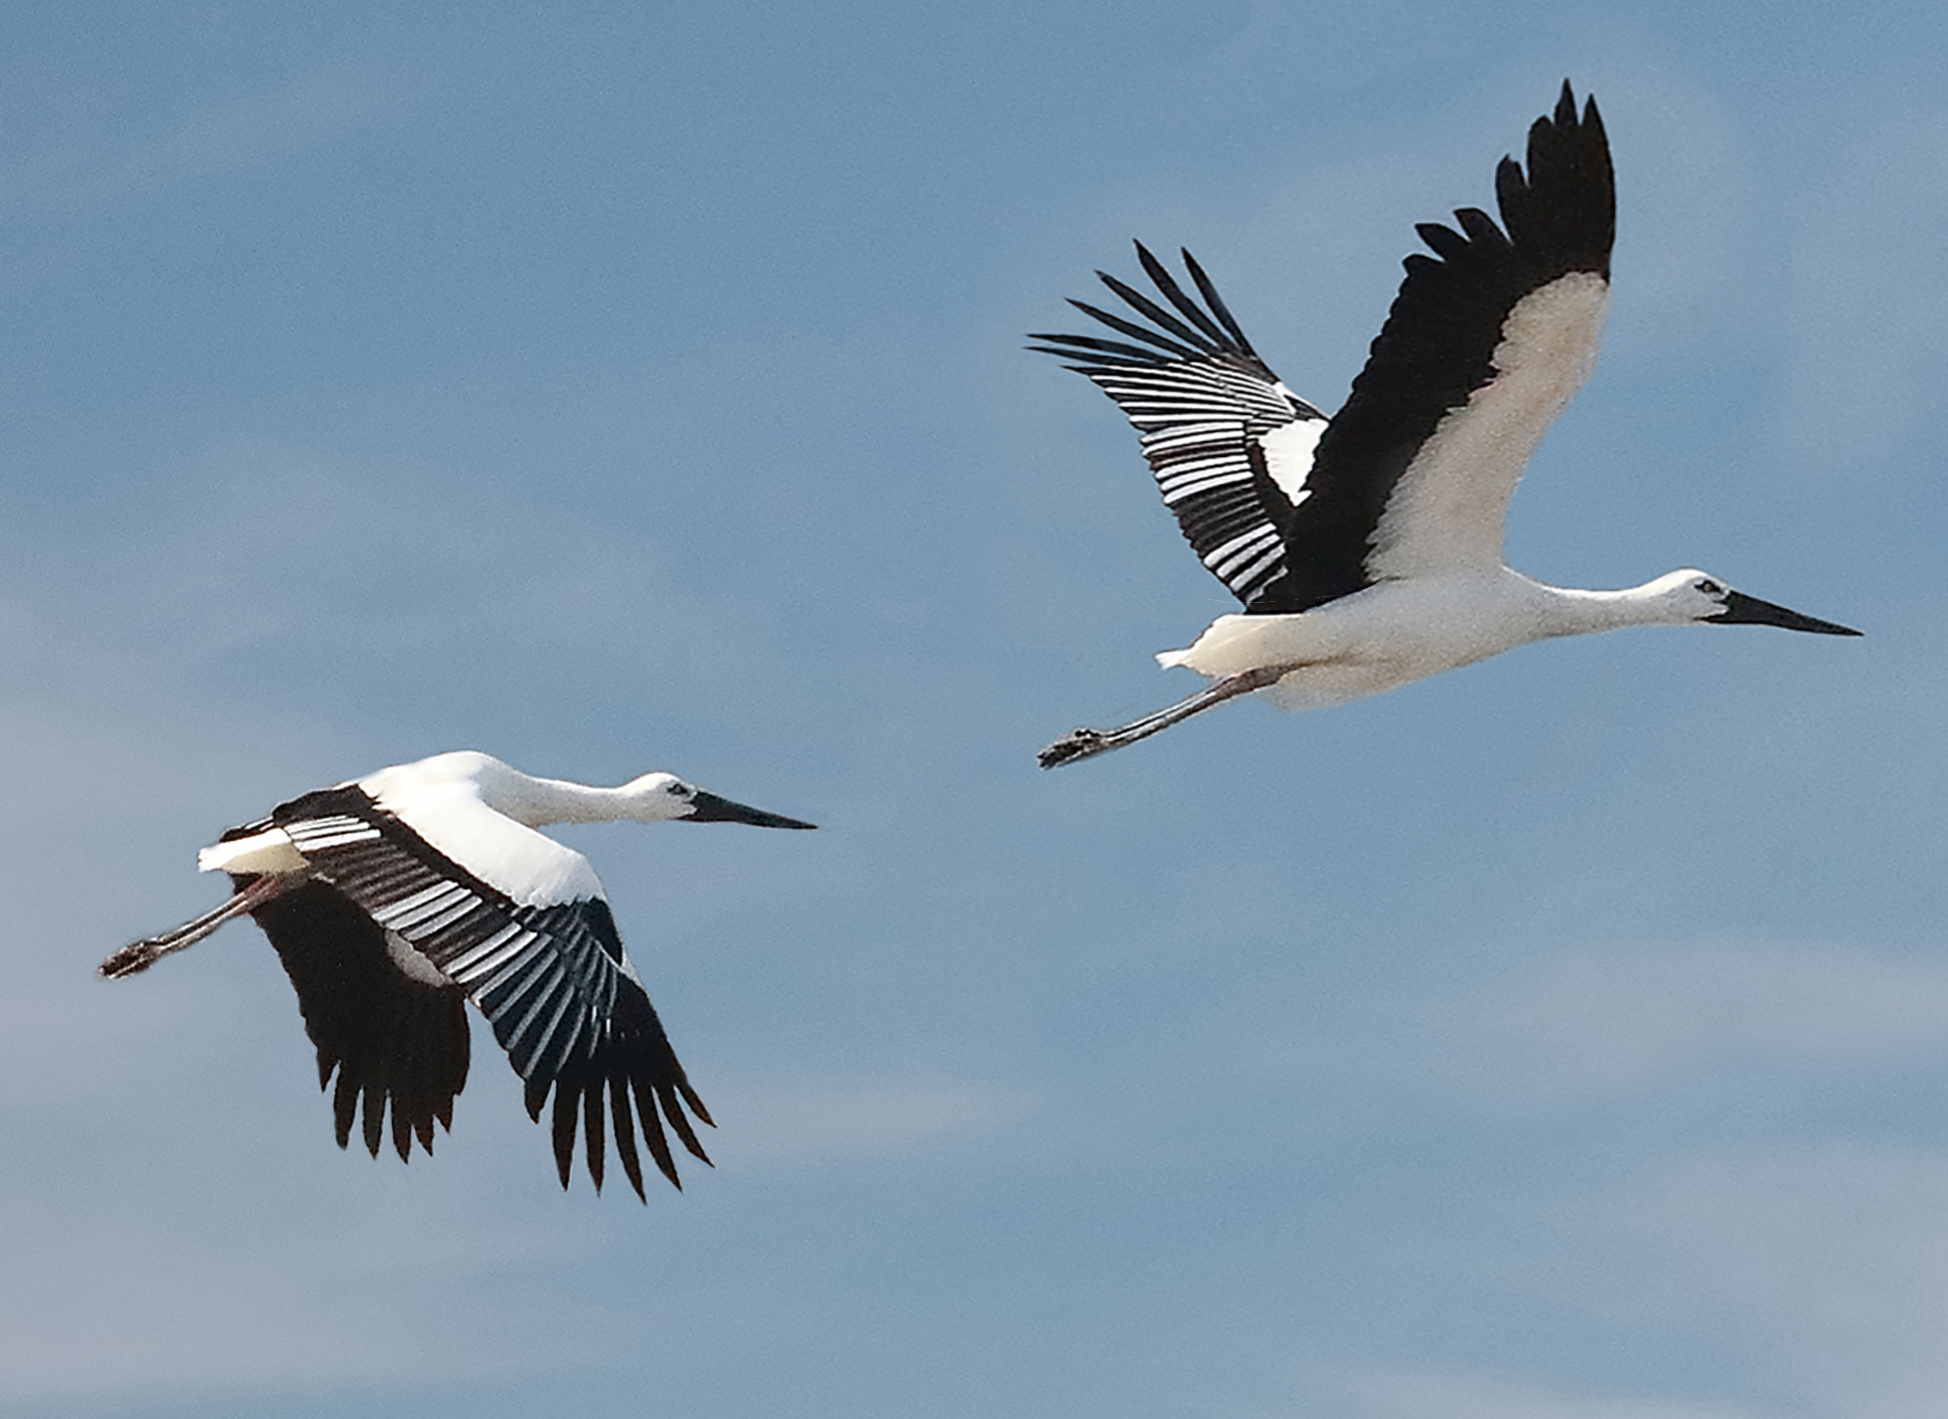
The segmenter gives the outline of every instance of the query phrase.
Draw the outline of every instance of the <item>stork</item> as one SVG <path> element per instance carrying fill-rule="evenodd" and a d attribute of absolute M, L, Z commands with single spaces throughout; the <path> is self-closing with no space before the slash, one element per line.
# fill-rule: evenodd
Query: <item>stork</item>
<path fill-rule="evenodd" d="M 537 831 L 544 824 L 620 821 L 737 822 L 771 828 L 810 829 L 812 824 L 735 803 L 658 771 L 613 788 L 531 777 L 484 753 L 460 750 L 401 765 L 282 803 L 262 819 L 229 830 L 199 854 L 199 869 L 228 873 L 234 892 L 223 905 L 161 936 L 135 941 L 97 968 L 106 979 L 135 975 L 247 912 L 263 928 L 290 978 L 317 1058 L 321 1089 L 332 1084 L 337 1143 L 345 1148 L 362 1101 L 363 1142 L 376 1158 L 390 1107 L 392 1142 L 402 1160 L 409 1160 L 414 1137 L 431 1154 L 435 1119 L 447 1128 L 470 1063 L 465 999 L 480 1008 L 525 1086 L 526 1107 L 535 1120 L 553 1090 L 552 1140 L 561 1184 L 567 1188 L 580 1123 L 588 1173 L 598 1193 L 604 1181 L 605 1090 L 619 1159 L 638 1197 L 644 1196 L 631 1097 L 647 1147 L 664 1177 L 681 1187 L 662 1119 L 695 1158 L 710 1163 L 685 1113 L 714 1126 L 669 1043 L 640 977 L 625 953 L 603 890 L 586 857 Z"/>
<path fill-rule="evenodd" d="M 1133 423 L 1164 500 L 1202 562 L 1245 606 L 1219 618 L 1190 646 L 1156 658 L 1203 674 L 1208 685 L 1178 703 L 1112 730 L 1078 729 L 1039 752 L 1044 769 L 1130 744 L 1239 695 L 1260 691 L 1280 709 L 1315 708 L 1371 695 L 1541 639 L 1634 625 L 1761 624 L 1836 636 L 1859 632 L 1754 598 L 1697 569 L 1681 569 L 1625 591 L 1554 588 L 1503 564 L 1503 524 L 1512 492 L 1545 431 L 1589 376 L 1607 306 L 1616 209 L 1611 155 L 1594 99 L 1579 111 L 1567 80 L 1554 110 L 1530 127 L 1525 168 L 1505 155 L 1495 175 L 1501 226 L 1480 208 L 1455 211 L 1460 230 L 1425 222 L 1416 231 L 1435 255 L 1409 254 L 1403 283 L 1344 406 L 1331 418 L 1287 388 L 1258 355 L 1198 262 L 1181 253 L 1200 302 L 1139 242 L 1138 259 L 1166 306 L 1109 274 L 1096 274 L 1141 320 L 1072 300 L 1070 304 L 1126 339 L 1038 333 L 1029 337 L 1105 390 Z"/>

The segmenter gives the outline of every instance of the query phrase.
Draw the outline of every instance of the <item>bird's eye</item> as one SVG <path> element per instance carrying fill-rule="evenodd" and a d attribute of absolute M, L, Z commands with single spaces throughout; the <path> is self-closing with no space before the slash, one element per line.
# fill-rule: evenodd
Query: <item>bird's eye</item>
<path fill-rule="evenodd" d="M 690 798 L 695 791 L 691 786 L 681 783 L 671 783 L 668 791 L 673 795 L 679 798 Z"/>
<path fill-rule="evenodd" d="M 1707 578 L 1701 578 L 1695 584 L 1696 589 L 1702 593 L 1711 596 L 1718 596 L 1723 594 L 1724 588 L 1718 583 Z"/>

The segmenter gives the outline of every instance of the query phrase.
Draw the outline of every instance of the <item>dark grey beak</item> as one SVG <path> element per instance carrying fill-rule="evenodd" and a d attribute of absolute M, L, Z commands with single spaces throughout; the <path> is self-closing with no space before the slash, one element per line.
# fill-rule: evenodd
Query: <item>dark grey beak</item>
<path fill-rule="evenodd" d="M 1739 624 L 1769 625 L 1797 631 L 1831 635 L 1860 636 L 1861 632 L 1838 624 L 1814 618 L 1736 591 L 1727 591 L 1724 610 L 1721 614 L 1707 618 L 1707 623 L 1716 625 Z"/>
<path fill-rule="evenodd" d="M 734 822 L 769 828 L 814 829 L 816 825 L 737 803 L 699 789 L 691 799 L 692 812 L 678 822 Z"/>

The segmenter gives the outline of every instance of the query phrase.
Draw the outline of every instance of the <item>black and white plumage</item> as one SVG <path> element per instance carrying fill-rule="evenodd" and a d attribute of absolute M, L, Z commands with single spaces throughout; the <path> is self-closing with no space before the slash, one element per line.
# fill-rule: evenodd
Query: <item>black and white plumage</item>
<path fill-rule="evenodd" d="M 563 1187 L 567 1187 L 579 1129 L 591 1180 L 599 1192 L 604 1172 L 606 1098 L 619 1159 L 638 1196 L 644 1195 L 635 1120 L 660 1172 L 681 1187 L 663 1122 L 696 1158 L 709 1163 L 688 1117 L 713 1122 L 679 1063 L 620 938 L 600 883 L 585 857 L 537 831 L 545 823 L 615 821 L 727 821 L 800 830 L 814 825 L 724 800 L 662 772 L 611 789 L 530 777 L 485 754 L 462 750 L 395 767 L 284 803 L 261 820 L 230 830 L 198 856 L 201 870 L 228 872 L 235 888 L 228 902 L 173 932 L 133 943 L 101 963 L 104 977 L 132 975 L 248 912 L 268 935 L 295 987 L 324 1088 L 332 1082 L 337 1141 L 344 1148 L 361 1109 L 364 1144 L 377 1156 L 390 1110 L 392 1143 L 404 1161 L 415 1137 L 430 1154 L 435 1121 L 448 1128 L 469 1065 L 466 999 L 480 1008 L 524 1084 L 527 1109 L 535 1119 L 553 1091 L 552 1142 Z"/>
<path fill-rule="evenodd" d="M 1426 222 L 1416 229 L 1434 255 L 1410 254 L 1399 293 L 1344 406 L 1330 418 L 1287 388 L 1257 354 L 1198 262 L 1183 252 L 1194 296 L 1140 243 L 1137 255 L 1159 298 L 1098 272 L 1137 319 L 1071 301 L 1120 337 L 1032 335 L 1107 392 L 1134 424 L 1164 499 L 1202 563 L 1244 604 L 1244 614 L 1221 617 L 1190 648 L 1157 657 L 1202 673 L 1212 683 L 1184 701 L 1113 731 L 1081 729 L 1041 751 L 1044 768 L 1136 741 L 1236 695 L 1263 690 L 1284 709 L 1331 704 L 1379 692 L 1534 640 L 1634 624 L 1760 623 L 1829 634 L 1858 633 L 1746 596 L 1691 568 L 1621 592 L 1550 588 L 1502 565 L 1502 531 L 1509 498 L 1544 432 L 1589 376 L 1607 306 L 1616 203 L 1611 155 L 1593 98 L 1580 113 L 1566 81 L 1555 110 L 1531 126 L 1525 166 L 1504 156 L 1495 175 L 1501 225 L 1480 209 L 1457 210 L 1458 229 Z"/>

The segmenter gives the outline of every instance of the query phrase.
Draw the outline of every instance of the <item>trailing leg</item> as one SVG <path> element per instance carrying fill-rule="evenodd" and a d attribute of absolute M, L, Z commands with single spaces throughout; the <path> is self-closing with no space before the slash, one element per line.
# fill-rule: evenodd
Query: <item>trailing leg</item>
<path fill-rule="evenodd" d="M 1259 667 L 1214 681 L 1200 691 L 1164 709 L 1112 730 L 1080 728 L 1042 749 L 1037 756 L 1040 767 L 1047 769 L 1137 742 L 1231 698 L 1267 687 L 1289 672 L 1294 666 Z"/>
<path fill-rule="evenodd" d="M 289 879 L 280 875 L 265 874 L 251 879 L 220 906 L 171 931 L 155 937 L 138 940 L 115 952 L 98 966 L 98 973 L 105 978 L 120 978 L 145 970 L 163 956 L 194 945 L 234 918 L 252 910 L 284 889 Z"/>

